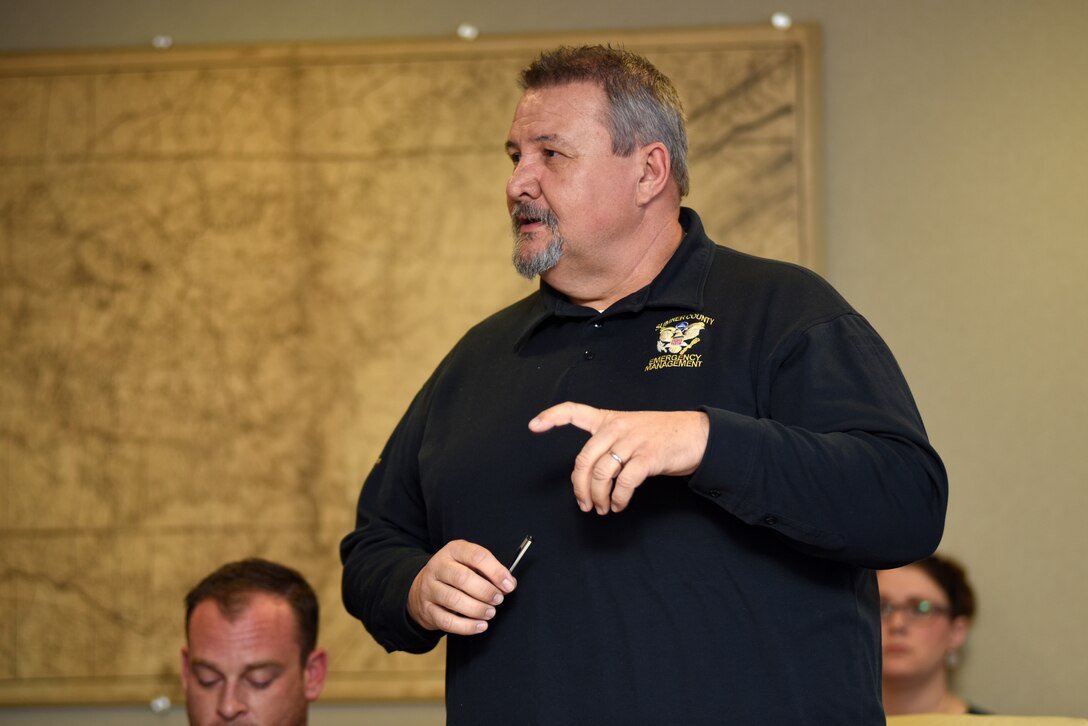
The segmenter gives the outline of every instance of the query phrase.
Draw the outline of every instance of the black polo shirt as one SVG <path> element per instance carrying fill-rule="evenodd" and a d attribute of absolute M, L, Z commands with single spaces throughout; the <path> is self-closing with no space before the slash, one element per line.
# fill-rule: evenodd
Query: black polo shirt
<path fill-rule="evenodd" d="M 387 650 L 427 651 L 441 635 L 419 629 L 406 616 L 407 589 L 430 555 L 453 538 L 476 542 L 506 561 L 527 533 L 535 542 L 517 570 L 519 582 L 483 635 L 448 638 L 447 711 L 449 724 L 882 724 L 878 598 L 871 568 L 902 565 L 931 553 L 940 539 L 947 496 L 947 481 L 898 366 L 878 334 L 824 281 L 804 268 L 754 257 L 713 245 L 694 211 L 683 209 L 684 242 L 653 283 L 601 312 L 573 304 L 548 286 L 473 327 L 446 357 L 412 403 L 361 490 L 356 530 L 342 541 L 345 605 Z M 703 465 L 692 477 L 656 477 L 639 487 L 627 511 L 602 517 L 578 510 L 569 480 L 574 458 L 589 435 L 572 427 L 533 435 L 526 424 L 543 409 L 567 400 L 618 410 L 704 410 L 712 423 Z"/>

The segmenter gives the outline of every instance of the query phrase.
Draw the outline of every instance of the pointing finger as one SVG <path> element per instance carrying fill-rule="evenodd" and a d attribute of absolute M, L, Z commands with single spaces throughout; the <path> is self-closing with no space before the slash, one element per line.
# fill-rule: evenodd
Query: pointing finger
<path fill-rule="evenodd" d="M 571 424 L 592 434 L 599 427 L 606 417 L 606 411 L 581 404 L 568 401 L 544 410 L 529 422 L 530 430 L 538 433 L 547 431 L 555 427 Z"/>

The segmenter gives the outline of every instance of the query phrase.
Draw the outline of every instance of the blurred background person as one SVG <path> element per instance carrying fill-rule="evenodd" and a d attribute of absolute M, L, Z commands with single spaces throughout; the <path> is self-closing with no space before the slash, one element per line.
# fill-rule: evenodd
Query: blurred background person
<path fill-rule="evenodd" d="M 975 610 L 975 597 L 962 566 L 950 558 L 934 555 L 909 565 L 877 573 L 881 608 L 883 666 L 883 699 L 886 715 L 920 713 L 983 714 L 988 712 L 976 707 L 952 691 L 950 685 L 950 672 L 958 663 L 960 652 L 966 642 Z"/>
<path fill-rule="evenodd" d="M 186 596 L 186 645 L 181 652 L 181 676 L 190 726 L 217 726 L 230 723 L 240 726 L 306 726 L 309 705 L 322 691 L 327 671 L 327 653 L 317 645 L 319 604 L 314 590 L 299 572 L 278 563 L 254 558 L 226 564 L 203 579 Z"/>

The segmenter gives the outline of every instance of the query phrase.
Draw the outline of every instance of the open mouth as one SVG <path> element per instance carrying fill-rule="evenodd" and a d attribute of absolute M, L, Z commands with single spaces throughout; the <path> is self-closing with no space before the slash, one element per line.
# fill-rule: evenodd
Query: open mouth
<path fill-rule="evenodd" d="M 528 232 L 533 231 L 541 226 L 546 226 L 550 228 L 554 226 L 554 217 L 548 210 L 525 204 L 519 204 L 514 207 L 511 213 L 512 222 L 516 232 Z"/>

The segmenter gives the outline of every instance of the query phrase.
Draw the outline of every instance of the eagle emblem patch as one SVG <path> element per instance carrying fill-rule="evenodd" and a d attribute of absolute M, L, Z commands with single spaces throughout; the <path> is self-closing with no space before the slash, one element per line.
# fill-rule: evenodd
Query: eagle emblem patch
<path fill-rule="evenodd" d="M 664 353 L 677 353 L 686 352 L 700 341 L 700 336 L 706 325 L 701 322 L 680 321 L 674 326 L 664 326 L 659 329 L 659 339 L 657 343 L 657 351 Z"/>
<path fill-rule="evenodd" d="M 696 314 L 671 318 L 656 326 L 657 337 L 656 350 L 662 354 L 650 359 L 644 370 L 649 371 L 665 368 L 686 367 L 699 368 L 702 363 L 702 355 L 690 351 L 703 340 L 706 328 L 714 323 L 714 319 L 704 315 Z"/>

